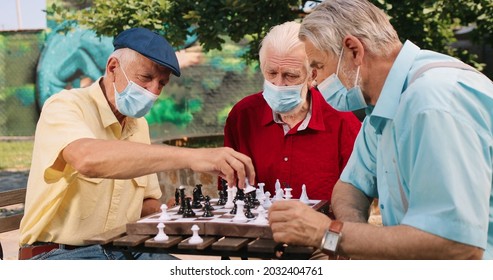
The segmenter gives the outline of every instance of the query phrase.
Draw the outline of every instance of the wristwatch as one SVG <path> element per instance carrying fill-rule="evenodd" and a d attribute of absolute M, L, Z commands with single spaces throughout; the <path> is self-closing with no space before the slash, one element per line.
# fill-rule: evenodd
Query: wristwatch
<path fill-rule="evenodd" d="M 328 230 L 326 231 L 321 243 L 320 250 L 326 254 L 336 254 L 337 248 L 338 248 L 338 244 L 342 235 L 341 233 L 343 225 L 343 222 L 336 220 L 332 220 Z"/>

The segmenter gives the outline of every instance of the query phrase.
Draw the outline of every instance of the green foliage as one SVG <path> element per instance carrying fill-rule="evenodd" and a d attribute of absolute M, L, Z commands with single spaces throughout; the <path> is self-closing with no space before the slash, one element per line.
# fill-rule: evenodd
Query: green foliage
<path fill-rule="evenodd" d="M 231 110 L 233 106 L 232 105 L 228 105 L 219 111 L 217 117 L 217 121 L 218 125 L 223 126 L 225 125 L 227 117 L 228 117 L 229 113 Z"/>
<path fill-rule="evenodd" d="M 90 8 L 77 10 L 68 9 L 56 1 L 51 4 L 47 10 L 50 19 L 60 22 L 67 20 L 77 21 L 80 25 L 95 30 L 98 35 L 113 36 L 126 29 L 139 26 L 155 30 L 166 36 L 172 45 L 177 46 L 183 45 L 187 37 L 196 35 L 205 51 L 216 49 L 221 50 L 224 42 L 223 36 L 226 35 L 236 42 L 244 39 L 246 35 L 250 35 L 249 49 L 244 58 L 249 60 L 257 56 L 259 43 L 267 31 L 274 25 L 299 17 L 292 9 L 298 6 L 300 0 L 252 0 L 248 1 L 234 0 L 213 0 L 201 1 L 179 0 L 170 1 L 164 0 L 116 0 L 112 1 L 100 0 L 94 0 Z"/>
<path fill-rule="evenodd" d="M 151 111 L 145 116 L 147 120 L 150 125 L 162 123 L 166 122 L 170 122 L 179 127 L 186 127 L 193 119 L 193 113 L 200 111 L 202 106 L 202 102 L 197 99 L 187 99 L 183 98 L 179 103 L 176 103 L 175 98 L 168 96 L 160 96 L 151 109 Z"/>
<path fill-rule="evenodd" d="M 229 36 L 235 43 L 247 39 L 249 47 L 242 57 L 248 63 L 256 60 L 260 41 L 272 26 L 290 20 L 300 19 L 302 16 L 297 9 L 304 1 L 298 0 L 204 0 L 200 1 L 180 0 L 169 1 L 165 0 L 95 0 L 78 2 L 93 3 L 88 9 L 65 9 L 59 3 L 51 5 L 47 12 L 56 20 L 74 20 L 96 31 L 100 35 L 113 36 L 123 30 L 137 26 L 145 27 L 159 31 L 175 46 L 182 46 L 188 36 L 196 35 L 206 51 L 217 49 L 221 50 L 225 42 L 224 35 Z M 418 44 L 420 47 L 450 54 L 474 64 L 475 57 L 462 50 L 455 50 L 450 45 L 455 41 L 454 30 L 459 27 L 476 26 L 472 38 L 477 42 L 491 43 L 493 36 L 493 0 L 425 0 L 421 1 L 411 0 L 370 0 L 389 14 L 393 24 L 403 40 L 408 39 Z"/>
<path fill-rule="evenodd" d="M 473 41 L 478 43 L 491 42 L 493 31 L 493 1 L 489 0 L 454 0 L 456 1 L 442 0 L 409 1 L 395 0 L 373 0 L 374 4 L 385 10 L 390 17 L 390 21 L 401 37 L 401 41 L 409 40 L 415 43 L 422 48 L 433 50 L 455 56 L 469 63 L 474 65 L 481 70 L 484 66 L 476 61 L 477 57 L 463 50 L 453 48 L 451 44 L 457 41 L 454 31 L 462 27 L 475 26 L 472 36 Z"/>

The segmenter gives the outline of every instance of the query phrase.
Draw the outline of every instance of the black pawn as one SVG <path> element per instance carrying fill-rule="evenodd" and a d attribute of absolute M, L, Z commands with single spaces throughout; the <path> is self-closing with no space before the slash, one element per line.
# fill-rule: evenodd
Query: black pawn
<path fill-rule="evenodd" d="M 210 200 L 210 196 L 206 195 L 205 198 L 204 206 L 203 210 L 208 210 L 210 211 L 215 210 L 213 206 L 211 205 Z"/>
<path fill-rule="evenodd" d="M 204 212 L 202 216 L 203 217 L 212 217 L 214 216 L 212 212 L 213 208 L 210 204 L 210 197 L 208 196 L 206 196 L 203 210 Z"/>
<path fill-rule="evenodd" d="M 186 206 L 184 210 L 183 216 L 181 217 L 185 218 L 194 217 L 196 216 L 195 212 L 193 212 L 191 205 L 191 199 L 190 197 L 186 197 Z"/>

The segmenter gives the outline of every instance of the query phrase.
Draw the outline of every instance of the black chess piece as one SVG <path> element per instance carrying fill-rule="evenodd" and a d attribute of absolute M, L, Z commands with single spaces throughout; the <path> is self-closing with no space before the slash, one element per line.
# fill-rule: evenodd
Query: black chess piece
<path fill-rule="evenodd" d="M 215 210 L 213 206 L 211 205 L 210 200 L 210 196 L 206 195 L 205 197 L 204 208 L 202 209 L 206 210 L 210 210 L 209 211 Z"/>
<path fill-rule="evenodd" d="M 248 192 L 250 193 L 245 194 L 245 206 L 249 206 L 250 208 L 254 208 L 255 206 L 253 201 L 252 192 Z"/>
<path fill-rule="evenodd" d="M 252 201 L 253 205 L 257 205 L 256 206 L 260 205 L 260 203 L 258 199 L 257 198 L 257 193 L 256 191 L 252 191 L 251 193 Z"/>
<path fill-rule="evenodd" d="M 225 205 L 227 201 L 228 194 L 227 189 L 228 189 L 227 182 L 223 179 L 221 179 L 221 186 L 222 186 L 221 190 L 218 191 L 219 196 L 219 200 L 217 201 L 216 205 Z"/>
<path fill-rule="evenodd" d="M 251 219 L 255 217 L 255 215 L 251 212 L 251 208 L 250 203 L 245 203 L 245 210 L 244 215 L 245 213 L 246 218 Z"/>
<path fill-rule="evenodd" d="M 234 205 L 232 209 L 229 213 L 235 215 L 237 212 L 236 198 L 235 200 L 234 198 Z"/>
<path fill-rule="evenodd" d="M 210 204 L 210 198 L 211 197 L 207 196 L 205 197 L 205 201 L 203 209 L 204 213 L 203 213 L 202 217 L 212 217 L 214 216 L 212 212 L 214 209 Z"/>
<path fill-rule="evenodd" d="M 196 215 L 196 214 L 193 210 L 191 206 L 191 199 L 190 197 L 186 197 L 186 206 L 183 213 L 182 217 L 184 218 L 195 217 Z"/>
<path fill-rule="evenodd" d="M 237 190 L 236 197 L 235 199 L 244 200 L 245 198 L 245 194 L 243 189 L 238 188 Z"/>
<path fill-rule="evenodd" d="M 193 192 L 193 202 L 191 207 L 194 209 L 197 209 L 202 208 L 201 200 L 202 202 L 201 195 L 197 188 L 195 188 Z"/>
<path fill-rule="evenodd" d="M 176 188 L 175 193 L 175 204 L 173 205 L 177 206 L 181 204 L 179 204 L 180 202 L 180 195 L 179 188 Z"/>
<path fill-rule="evenodd" d="M 182 186 L 179 187 L 180 197 L 180 207 L 178 211 L 177 210 L 177 214 L 184 214 L 186 208 L 185 193 L 185 188 Z"/>
<path fill-rule="evenodd" d="M 194 192 L 196 191 L 198 192 L 198 196 L 200 200 L 201 201 L 202 201 L 206 198 L 203 195 L 202 190 L 202 186 L 204 185 L 200 184 L 196 184 L 196 187 L 194 188 Z"/>

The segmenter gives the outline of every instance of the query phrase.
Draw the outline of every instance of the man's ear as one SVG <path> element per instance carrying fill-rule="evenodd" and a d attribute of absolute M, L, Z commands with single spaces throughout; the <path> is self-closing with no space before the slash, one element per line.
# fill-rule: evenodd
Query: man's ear
<path fill-rule="evenodd" d="M 115 80 L 115 69 L 119 67 L 119 62 L 117 58 L 113 57 L 111 57 L 108 61 L 106 67 L 106 75 L 108 78 L 114 82 Z"/>
<path fill-rule="evenodd" d="M 362 64 L 363 59 L 365 52 L 364 47 L 361 41 L 356 37 L 352 35 L 346 35 L 343 40 L 343 47 L 346 48 L 345 53 L 346 53 L 350 54 L 354 65 L 359 66 Z"/>

